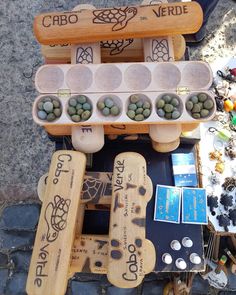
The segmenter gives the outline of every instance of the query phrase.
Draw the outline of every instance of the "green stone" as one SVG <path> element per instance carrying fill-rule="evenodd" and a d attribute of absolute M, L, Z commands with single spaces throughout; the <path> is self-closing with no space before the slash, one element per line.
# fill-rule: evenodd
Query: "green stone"
<path fill-rule="evenodd" d="M 77 103 L 77 102 L 76 98 L 73 98 L 73 97 L 69 99 L 69 105 L 72 107 L 76 107 Z"/>
<path fill-rule="evenodd" d="M 44 105 L 43 101 L 39 101 L 41 102 L 38 102 L 37 106 L 38 110 L 43 110 L 43 105 Z"/>
<path fill-rule="evenodd" d="M 173 105 L 169 104 L 166 104 L 164 107 L 164 111 L 168 113 L 171 113 L 173 110 Z"/>
<path fill-rule="evenodd" d="M 82 120 L 85 121 L 89 119 L 91 115 L 91 111 L 87 110 L 83 112 L 81 116 Z"/>
<path fill-rule="evenodd" d="M 105 107 L 105 106 L 104 102 L 101 101 L 97 103 L 97 107 L 99 110 L 103 110 Z"/>
<path fill-rule="evenodd" d="M 165 116 L 166 119 L 172 119 L 172 114 L 170 113 L 166 113 Z"/>
<path fill-rule="evenodd" d="M 62 112 L 61 108 L 55 108 L 53 111 L 53 112 L 56 117 L 60 117 Z"/>
<path fill-rule="evenodd" d="M 139 114 L 135 116 L 134 120 L 137 121 L 143 121 L 144 119 L 144 118 L 143 114 Z"/>
<path fill-rule="evenodd" d="M 205 109 L 202 109 L 200 113 L 201 117 L 202 118 L 206 118 L 209 114 L 209 110 Z"/>
<path fill-rule="evenodd" d="M 49 113 L 47 116 L 47 121 L 49 121 L 50 122 L 55 120 L 56 118 L 56 117 L 53 113 Z"/>
<path fill-rule="evenodd" d="M 202 102 L 198 102 L 198 104 L 201 110 L 202 108 L 203 110 L 203 103 Z"/>
<path fill-rule="evenodd" d="M 130 102 L 133 103 L 137 103 L 139 100 L 140 99 L 139 96 L 134 94 L 135 95 L 131 95 L 130 98 Z"/>
<path fill-rule="evenodd" d="M 151 108 L 151 104 L 147 101 L 146 100 L 143 104 L 143 108 L 146 109 L 150 109 Z"/>
<path fill-rule="evenodd" d="M 84 111 L 83 109 L 78 109 L 77 111 L 77 115 L 81 115 Z"/>
<path fill-rule="evenodd" d="M 170 103 L 171 105 L 175 107 L 179 106 L 179 100 L 177 98 L 173 98 Z"/>
<path fill-rule="evenodd" d="M 205 102 L 207 100 L 208 96 L 208 95 L 204 93 L 201 93 L 197 95 L 200 102 Z"/>
<path fill-rule="evenodd" d="M 212 100 L 211 99 L 207 99 L 204 103 L 205 104 L 203 104 L 205 109 L 210 110 L 213 108 L 214 104 Z"/>
<path fill-rule="evenodd" d="M 77 101 L 81 104 L 82 104 L 86 103 L 87 99 L 87 97 L 83 95 L 79 95 L 77 98 Z"/>
<path fill-rule="evenodd" d="M 193 107 L 193 102 L 189 100 L 189 101 L 186 102 L 186 109 L 189 111 L 191 111 Z"/>
<path fill-rule="evenodd" d="M 81 118 L 79 115 L 74 115 L 71 117 L 72 121 L 76 122 L 80 122 Z"/>
<path fill-rule="evenodd" d="M 60 102 L 57 100 L 55 99 L 52 101 L 54 108 L 59 108 L 60 106 Z"/>
<path fill-rule="evenodd" d="M 164 107 L 165 105 L 165 101 L 162 99 L 160 99 L 158 100 L 156 105 L 158 109 L 160 109 Z"/>
<path fill-rule="evenodd" d="M 82 109 L 83 107 L 83 105 L 79 103 L 76 105 L 76 110 Z"/>
<path fill-rule="evenodd" d="M 143 102 L 141 100 L 136 103 L 137 108 L 142 108 L 143 106 Z"/>
<path fill-rule="evenodd" d="M 44 120 L 47 118 L 47 113 L 44 111 L 40 110 L 40 112 L 39 110 L 37 114 L 39 119 Z"/>
<path fill-rule="evenodd" d="M 190 111 L 193 113 L 200 113 L 201 109 L 202 108 L 198 105 L 200 104 L 194 104 L 193 109 Z"/>
<path fill-rule="evenodd" d="M 91 106 L 89 102 L 88 104 L 87 102 L 83 104 L 82 108 L 85 110 L 91 110 Z"/>
<path fill-rule="evenodd" d="M 110 107 L 114 106 L 114 102 L 113 99 L 109 98 L 105 98 L 104 103 L 107 108 L 112 108 Z"/>
<path fill-rule="evenodd" d="M 170 103 L 172 98 L 171 97 L 170 95 L 165 95 L 161 98 L 163 99 L 165 103 Z"/>
<path fill-rule="evenodd" d="M 129 110 L 127 113 L 127 115 L 130 119 L 134 119 L 135 115 L 135 112 L 133 110 Z"/>
<path fill-rule="evenodd" d="M 76 108 L 74 107 L 70 107 L 72 106 L 68 107 L 67 111 L 70 116 L 71 114 L 71 116 L 76 114 Z"/>
<path fill-rule="evenodd" d="M 53 106 L 52 102 L 48 102 L 50 101 L 46 102 L 43 104 L 43 108 L 47 113 L 51 113 L 53 110 Z"/>
<path fill-rule="evenodd" d="M 106 107 L 102 110 L 102 114 L 105 116 L 111 115 L 110 114 L 110 109 Z"/>
<path fill-rule="evenodd" d="M 149 117 L 151 113 L 150 109 L 144 109 L 143 114 L 144 117 L 147 118 Z"/>
<path fill-rule="evenodd" d="M 120 113 L 120 110 L 118 106 L 114 106 L 110 109 L 111 115 L 116 116 Z"/>
<path fill-rule="evenodd" d="M 139 108 L 137 109 L 136 109 L 135 113 L 138 114 L 142 114 L 143 112 L 143 108 Z"/>
<path fill-rule="evenodd" d="M 173 111 L 172 115 L 172 119 L 178 119 L 180 116 L 181 115 L 179 111 Z"/>
<path fill-rule="evenodd" d="M 192 117 L 196 119 L 200 119 L 201 116 L 200 113 L 194 113 L 193 112 Z"/>
<path fill-rule="evenodd" d="M 46 96 L 46 97 L 43 98 L 43 102 L 52 102 L 52 101 L 51 97 Z"/>
<path fill-rule="evenodd" d="M 198 97 L 195 95 L 190 98 L 190 99 L 194 104 L 198 103 Z"/>
<path fill-rule="evenodd" d="M 128 109 L 129 110 L 133 110 L 134 112 L 137 108 L 136 104 L 132 103 L 133 104 L 129 104 Z"/>
<path fill-rule="evenodd" d="M 159 109 L 158 108 L 157 113 L 159 117 L 164 117 L 165 115 L 165 113 L 163 109 Z"/>

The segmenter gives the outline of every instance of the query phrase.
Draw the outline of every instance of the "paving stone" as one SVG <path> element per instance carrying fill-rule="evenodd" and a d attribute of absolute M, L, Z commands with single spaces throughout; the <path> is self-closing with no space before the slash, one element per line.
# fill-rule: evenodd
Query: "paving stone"
<path fill-rule="evenodd" d="M 35 229 L 38 222 L 40 211 L 40 205 L 38 204 L 21 204 L 19 205 L 15 205 L 9 206 L 4 208 L 0 221 L 0 228 L 6 230 L 33 230 Z"/>
<path fill-rule="evenodd" d="M 0 230 L 0 250 L 4 251 L 17 249 L 22 248 L 20 249 L 32 247 L 34 243 L 35 236 L 35 232 L 28 232 L 20 231 L 22 232 L 16 231 L 8 231 Z"/>
<path fill-rule="evenodd" d="M 5 290 L 4 292 L 5 289 L 8 277 L 8 274 L 9 270 L 7 269 L 0 269 L 0 295 L 4 295 L 5 293 L 4 294 Z"/>
<path fill-rule="evenodd" d="M 27 277 L 27 273 L 14 273 L 12 277 L 8 279 L 6 286 L 5 293 L 4 295 L 27 295 L 26 290 L 25 292 Z"/>
<path fill-rule="evenodd" d="M 72 280 L 71 283 L 71 295 L 90 295 L 95 295 L 100 294 L 100 286 L 99 282 L 81 282 Z"/>
<path fill-rule="evenodd" d="M 6 254 L 2 253 L 0 253 L 0 267 L 7 267 L 8 263 L 8 256 Z"/>
<path fill-rule="evenodd" d="M 27 272 L 29 268 L 32 252 L 33 251 L 15 251 L 17 252 L 13 252 L 10 256 L 10 259 L 13 261 L 14 265 L 14 269 L 17 271 L 25 271 Z"/>
<path fill-rule="evenodd" d="M 138 289 L 136 288 L 127 288 L 129 289 L 120 288 L 113 286 L 107 288 L 107 292 L 106 295 L 137 295 L 138 293 Z"/>

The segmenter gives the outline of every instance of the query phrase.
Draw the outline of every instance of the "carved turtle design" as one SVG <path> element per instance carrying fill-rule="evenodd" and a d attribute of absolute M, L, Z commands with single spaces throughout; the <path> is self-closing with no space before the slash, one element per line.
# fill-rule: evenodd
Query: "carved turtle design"
<path fill-rule="evenodd" d="M 174 59 L 170 56 L 168 41 L 166 40 L 168 39 L 156 40 L 158 39 L 153 39 L 152 42 L 152 52 L 150 57 L 149 55 L 146 59 L 147 62 L 153 62 L 157 61 L 159 62 L 166 61 L 170 61 Z"/>
<path fill-rule="evenodd" d="M 132 43 L 134 39 L 129 38 L 131 39 L 127 39 L 121 40 L 123 39 L 115 40 L 103 41 L 101 42 L 101 46 L 102 48 L 106 48 L 111 49 L 110 54 L 111 55 L 117 55 L 121 53 L 127 47 Z"/>
<path fill-rule="evenodd" d="M 85 47 L 87 48 L 79 47 L 78 46 L 76 53 L 76 63 L 79 64 L 88 64 L 93 63 L 93 51 L 91 47 Z"/>
<path fill-rule="evenodd" d="M 46 236 L 46 238 L 48 242 L 52 242 L 56 240 L 58 236 L 59 232 L 65 229 L 67 225 L 67 218 L 70 205 L 71 201 L 70 199 L 65 199 L 59 196 L 60 195 L 55 195 L 57 196 L 54 196 L 54 202 L 50 202 L 47 206 L 45 212 L 44 217 L 47 223 L 48 228 Z"/>
<path fill-rule="evenodd" d="M 124 8 L 117 8 L 101 10 L 94 10 L 92 14 L 96 17 L 93 19 L 93 23 L 102 24 L 106 24 L 111 23 L 115 25 L 112 27 L 112 31 L 117 31 L 121 30 L 127 26 L 128 21 L 132 19 L 137 13 L 137 8 L 135 7 L 128 7 L 128 6 Z"/>

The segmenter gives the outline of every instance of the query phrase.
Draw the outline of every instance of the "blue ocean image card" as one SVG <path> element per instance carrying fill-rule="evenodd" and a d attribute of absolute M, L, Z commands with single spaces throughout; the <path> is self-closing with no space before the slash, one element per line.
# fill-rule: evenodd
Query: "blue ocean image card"
<path fill-rule="evenodd" d="M 154 220 L 157 221 L 176 223 L 180 223 L 180 215 L 181 193 L 181 189 L 176 187 L 168 186 L 157 185 L 156 188 L 155 203 L 154 216 Z"/>
<path fill-rule="evenodd" d="M 206 224 L 208 223 L 207 214 L 207 203 L 206 190 L 201 188 L 182 188 L 182 223 L 201 224 Z"/>

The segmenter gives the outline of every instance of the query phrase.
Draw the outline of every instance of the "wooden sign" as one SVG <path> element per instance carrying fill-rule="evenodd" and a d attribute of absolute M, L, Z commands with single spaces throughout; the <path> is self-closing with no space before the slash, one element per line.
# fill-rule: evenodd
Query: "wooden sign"
<path fill-rule="evenodd" d="M 41 14 L 34 19 L 34 32 L 39 43 L 47 45 L 54 44 L 63 44 L 67 43 L 74 44 L 109 40 L 133 38 L 140 38 L 162 36 L 181 34 L 190 34 L 198 31 L 202 25 L 203 15 L 202 10 L 199 4 L 195 2 L 173 3 L 153 5 L 119 7 L 68 12 L 58 12 Z"/>
<path fill-rule="evenodd" d="M 44 200 L 41 211 L 29 272 L 26 289 L 28 295 L 43 295 L 47 294 L 54 295 L 64 295 L 67 287 L 67 281 L 70 264 L 71 249 L 73 245 L 76 227 L 77 213 L 79 208 L 80 200 L 79 196 L 82 189 L 83 182 L 86 164 L 86 159 L 85 155 L 79 152 L 65 150 L 55 152 L 52 157 Z"/>

